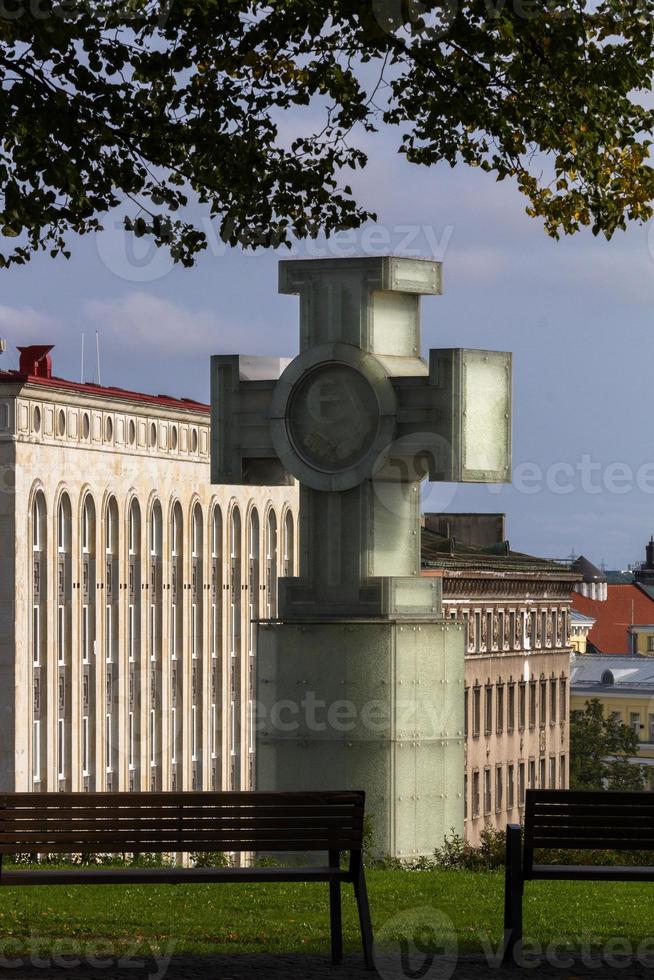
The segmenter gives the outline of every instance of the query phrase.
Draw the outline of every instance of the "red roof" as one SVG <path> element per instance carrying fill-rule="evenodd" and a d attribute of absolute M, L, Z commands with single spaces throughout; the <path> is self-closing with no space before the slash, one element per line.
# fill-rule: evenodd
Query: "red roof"
<path fill-rule="evenodd" d="M 593 600 L 573 591 L 573 608 L 583 614 L 595 618 L 596 622 L 587 637 L 599 652 L 607 654 L 631 654 L 630 638 L 628 632 L 629 626 L 654 624 L 654 601 L 644 590 L 633 584 L 619 584 L 607 586 L 608 597 L 605 601 Z"/>
<path fill-rule="evenodd" d="M 155 403 L 159 405 L 208 414 L 210 410 L 210 405 L 187 398 L 178 398 L 166 395 L 156 395 L 128 390 L 120 388 L 89 383 L 74 382 L 53 376 L 43 377 L 27 374 L 22 374 L 18 371 L 0 371 L 0 384 L 5 383 L 21 384 L 28 383 L 83 393 L 94 396 L 150 403 Z"/>

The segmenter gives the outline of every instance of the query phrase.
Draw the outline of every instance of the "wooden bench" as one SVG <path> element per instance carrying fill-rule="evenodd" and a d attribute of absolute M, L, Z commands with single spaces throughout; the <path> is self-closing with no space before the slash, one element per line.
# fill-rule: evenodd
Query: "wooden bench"
<path fill-rule="evenodd" d="M 525 880 L 654 881 L 654 854 L 652 865 L 643 867 L 617 866 L 534 864 L 534 849 L 577 850 L 581 849 L 640 850 L 654 850 L 654 793 L 638 792 L 598 792 L 559 790 L 527 790 L 523 830 L 516 824 L 507 825 L 504 924 L 504 960 L 515 960 L 515 948 L 522 940 L 522 905 Z"/>
<path fill-rule="evenodd" d="M 298 792 L 13 793 L 0 795 L 0 886 L 79 884 L 160 884 L 222 882 L 327 882 L 329 886 L 332 960 L 342 960 L 341 883 L 352 883 L 356 898 L 366 967 L 373 970 L 372 933 L 362 857 L 364 792 L 333 791 L 316 793 Z M 35 868 L 2 868 L 2 855 L 58 853 L 105 853 L 256 852 L 326 852 L 327 862 L 321 865 L 226 868 L 218 867 Z M 341 869 L 341 854 L 350 855 L 346 868 Z"/>

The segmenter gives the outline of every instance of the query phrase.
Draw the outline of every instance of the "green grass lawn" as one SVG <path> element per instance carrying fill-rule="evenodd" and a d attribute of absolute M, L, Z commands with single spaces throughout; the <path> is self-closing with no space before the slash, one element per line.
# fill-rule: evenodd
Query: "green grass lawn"
<path fill-rule="evenodd" d="M 52 948 L 89 952 L 97 947 L 122 956 L 174 948 L 175 953 L 329 951 L 328 886 L 312 884 L 223 884 L 219 885 L 133 886 L 43 886 L 0 889 L 0 951 L 9 948 L 12 956 L 28 950 L 31 937 L 38 937 L 44 952 Z M 475 873 L 460 871 L 411 872 L 371 870 L 367 874 L 374 926 L 379 940 L 391 940 L 400 933 L 411 935 L 425 923 L 437 940 L 437 948 L 452 948 L 453 942 L 460 952 L 478 952 L 499 943 L 502 931 L 503 876 L 498 873 Z M 624 883 L 542 882 L 526 884 L 524 936 L 545 946 L 553 941 L 598 946 L 615 937 L 623 937 L 635 948 L 647 937 L 654 936 L 651 884 Z M 359 950 L 356 910 L 350 887 L 344 886 L 344 930 L 347 951 Z"/>

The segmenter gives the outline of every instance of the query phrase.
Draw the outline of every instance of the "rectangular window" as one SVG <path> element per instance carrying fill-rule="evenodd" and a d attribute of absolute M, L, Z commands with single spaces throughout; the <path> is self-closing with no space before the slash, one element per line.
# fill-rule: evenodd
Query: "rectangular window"
<path fill-rule="evenodd" d="M 507 720 L 507 732 L 511 734 L 514 730 L 515 724 L 515 684 L 511 682 L 508 686 Z"/>
<path fill-rule="evenodd" d="M 488 815 L 491 811 L 492 800 L 491 781 L 491 770 L 487 767 L 484 771 L 484 813 Z"/>
<path fill-rule="evenodd" d="M 557 785 L 556 780 L 556 757 L 551 755 L 550 760 L 549 787 L 550 789 L 555 789 Z"/>
<path fill-rule="evenodd" d="M 469 698 L 469 688 L 466 687 L 464 690 L 464 736 L 467 740 L 468 734 L 468 720 Z"/>
<path fill-rule="evenodd" d="M 66 640 L 65 629 L 65 608 L 62 604 L 58 606 L 57 631 L 58 653 L 58 661 L 59 665 L 64 665 L 66 661 L 65 654 L 65 644 Z"/>
<path fill-rule="evenodd" d="M 253 700 L 248 700 L 248 717 L 249 739 L 249 752 L 254 754 L 255 746 L 255 725 L 254 704 Z"/>
<path fill-rule="evenodd" d="M 557 719 L 557 682 L 555 677 L 550 680 L 550 724 L 554 725 Z"/>
<path fill-rule="evenodd" d="M 172 706 L 171 711 L 171 763 L 177 763 L 177 731 L 176 708 Z"/>
<path fill-rule="evenodd" d="M 156 606 L 152 603 L 150 606 L 150 635 L 149 639 L 150 653 L 150 657 L 151 661 L 155 661 L 157 656 L 157 637 L 156 624 L 157 620 L 156 613 Z"/>
<path fill-rule="evenodd" d="M 611 719 L 616 723 L 622 723 L 622 715 L 621 711 L 612 711 L 610 715 Z M 577 714 L 577 712 L 573 712 L 573 716 Z"/>
<path fill-rule="evenodd" d="M 630 712 L 630 726 L 635 733 L 640 737 L 640 730 L 641 724 L 640 713 L 636 712 Z"/>
<path fill-rule="evenodd" d="M 216 704 L 212 702 L 210 712 L 211 725 L 210 732 L 210 745 L 211 757 L 215 759 L 217 756 L 216 747 L 217 749 L 216 740 Z"/>
<path fill-rule="evenodd" d="M 480 733 L 480 715 L 481 711 L 480 698 L 480 687 L 476 685 L 473 689 L 473 718 L 472 731 L 473 737 L 478 737 Z"/>
<path fill-rule="evenodd" d="M 32 643 L 33 665 L 37 668 L 40 664 L 40 645 L 41 641 L 40 636 L 40 608 L 37 604 L 33 606 L 32 627 Z"/>
<path fill-rule="evenodd" d="M 559 720 L 561 724 L 565 723 L 567 716 L 567 679 L 563 676 L 559 682 Z"/>
<path fill-rule="evenodd" d="M 40 720 L 34 720 L 33 725 L 32 752 L 32 769 L 33 783 L 40 783 L 41 771 L 41 749 L 40 726 Z"/>
<path fill-rule="evenodd" d="M 480 653 L 481 647 L 481 612 L 475 612 L 475 650 Z"/>
<path fill-rule="evenodd" d="M 472 817 L 474 818 L 479 816 L 480 808 L 480 776 L 479 771 L 474 771 L 472 775 Z"/>
<path fill-rule="evenodd" d="M 192 603 L 191 614 L 191 651 L 193 659 L 198 657 L 198 646 L 197 642 L 198 634 L 198 625 L 197 621 L 198 611 L 197 603 Z"/>
<path fill-rule="evenodd" d="M 526 714 L 526 686 L 525 682 L 520 682 L 519 687 L 519 711 L 518 726 L 520 731 L 525 730 Z"/>
<path fill-rule="evenodd" d="M 528 777 L 528 788 L 531 789 L 535 788 L 536 784 L 536 765 L 535 760 L 529 760 Z"/>
<path fill-rule="evenodd" d="M 129 604 L 128 609 L 128 657 L 130 662 L 135 662 L 135 608 L 133 604 Z"/>
<path fill-rule="evenodd" d="M 524 806 L 525 802 L 525 766 L 524 762 L 520 762 L 518 766 L 518 806 Z"/>
<path fill-rule="evenodd" d="M 111 663 L 113 658 L 113 639 L 112 616 L 113 610 L 111 604 L 107 604 L 105 608 L 105 655 L 107 663 Z"/>
<path fill-rule="evenodd" d="M 150 711 L 150 763 L 151 767 L 156 767 L 156 762 L 157 745 L 156 742 L 156 713 L 154 709 Z"/>
<path fill-rule="evenodd" d="M 566 757 L 563 753 L 560 757 L 559 776 L 560 788 L 565 789 L 567 784 L 566 763 Z"/>
<path fill-rule="evenodd" d="M 515 792 L 514 769 L 514 764 L 509 764 L 507 770 L 507 806 L 509 810 L 513 808 L 515 804 Z"/>
<path fill-rule="evenodd" d="M 82 772 L 83 776 L 89 776 L 89 721 L 88 716 L 83 716 L 82 721 Z"/>
<path fill-rule="evenodd" d="M 503 770 L 502 766 L 497 766 L 496 769 L 495 792 L 495 807 L 496 811 L 501 811 L 503 806 Z"/>
<path fill-rule="evenodd" d="M 230 713 L 231 717 L 231 755 L 236 756 L 237 746 L 239 741 L 238 736 L 238 727 L 237 718 L 236 703 L 233 699 L 231 702 L 231 709 Z"/>
<path fill-rule="evenodd" d="M 496 730 L 498 734 L 502 734 L 504 727 L 504 684 L 497 684 L 496 701 Z"/>
<path fill-rule="evenodd" d="M 505 639 L 505 617 L 504 612 L 500 611 L 497 615 L 498 623 L 498 642 L 497 646 L 499 650 L 503 650 L 505 645 L 504 641 Z"/>
<path fill-rule="evenodd" d="M 217 650 L 218 630 L 217 626 L 218 622 L 217 613 L 217 606 L 214 602 L 211 606 L 211 656 L 216 659 L 217 655 Z"/>
<path fill-rule="evenodd" d="M 112 772 L 112 721 L 111 714 L 107 712 L 105 720 L 105 766 L 107 774 Z"/>
<path fill-rule="evenodd" d="M 192 705 L 191 710 L 191 747 L 192 761 L 197 761 L 197 709 L 196 705 Z"/>
<path fill-rule="evenodd" d="M 171 623 L 170 646 L 171 658 L 174 660 L 177 656 L 177 639 L 176 635 L 177 631 L 177 616 L 176 605 L 174 602 L 171 607 Z"/>
<path fill-rule="evenodd" d="M 88 605 L 85 604 L 82 608 L 82 657 L 83 663 L 89 663 L 89 648 L 90 644 L 89 637 L 89 610 Z"/>
<path fill-rule="evenodd" d="M 489 611 L 486 615 L 486 648 L 488 652 L 493 648 L 494 644 L 493 639 L 493 613 Z"/>
<path fill-rule="evenodd" d="M 554 648 L 558 645 L 558 610 L 553 610 L 551 615 L 552 619 L 552 639 L 551 644 Z"/>
<path fill-rule="evenodd" d="M 468 820 L 468 776 L 466 772 L 464 775 L 464 820 Z"/>
<path fill-rule="evenodd" d="M 493 690 L 492 686 L 487 685 L 485 689 L 484 725 L 484 730 L 486 735 L 490 735 L 492 732 L 492 702 Z"/>
<path fill-rule="evenodd" d="M 541 679 L 540 684 L 539 725 L 541 729 L 545 728 L 546 724 L 547 694 L 547 681 Z"/>
<path fill-rule="evenodd" d="M 132 710 L 128 714 L 128 766 L 130 770 L 134 770 L 134 714 Z"/>
<path fill-rule="evenodd" d="M 61 779 L 65 778 L 65 732 L 64 719 L 59 717 L 58 722 L 58 777 Z"/>
<path fill-rule="evenodd" d="M 654 743 L 654 714 L 649 713 L 649 741 Z"/>
<path fill-rule="evenodd" d="M 539 761 L 539 785 L 541 789 L 546 788 L 546 760 L 543 756 Z"/>
<path fill-rule="evenodd" d="M 546 610 L 541 613 L 541 647 L 544 648 L 549 645 L 549 642 L 547 632 L 548 614 Z"/>
<path fill-rule="evenodd" d="M 532 729 L 536 726 L 536 681 L 531 681 L 529 685 L 529 728 Z"/>

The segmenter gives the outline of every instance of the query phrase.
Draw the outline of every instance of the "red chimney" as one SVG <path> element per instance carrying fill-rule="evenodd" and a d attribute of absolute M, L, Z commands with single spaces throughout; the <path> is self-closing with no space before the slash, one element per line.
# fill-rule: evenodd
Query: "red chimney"
<path fill-rule="evenodd" d="M 20 353 L 19 366 L 19 373 L 23 375 L 34 376 L 44 378 L 51 378 L 52 374 L 52 359 L 48 353 L 53 349 L 54 345 L 31 345 L 17 348 Z"/>

